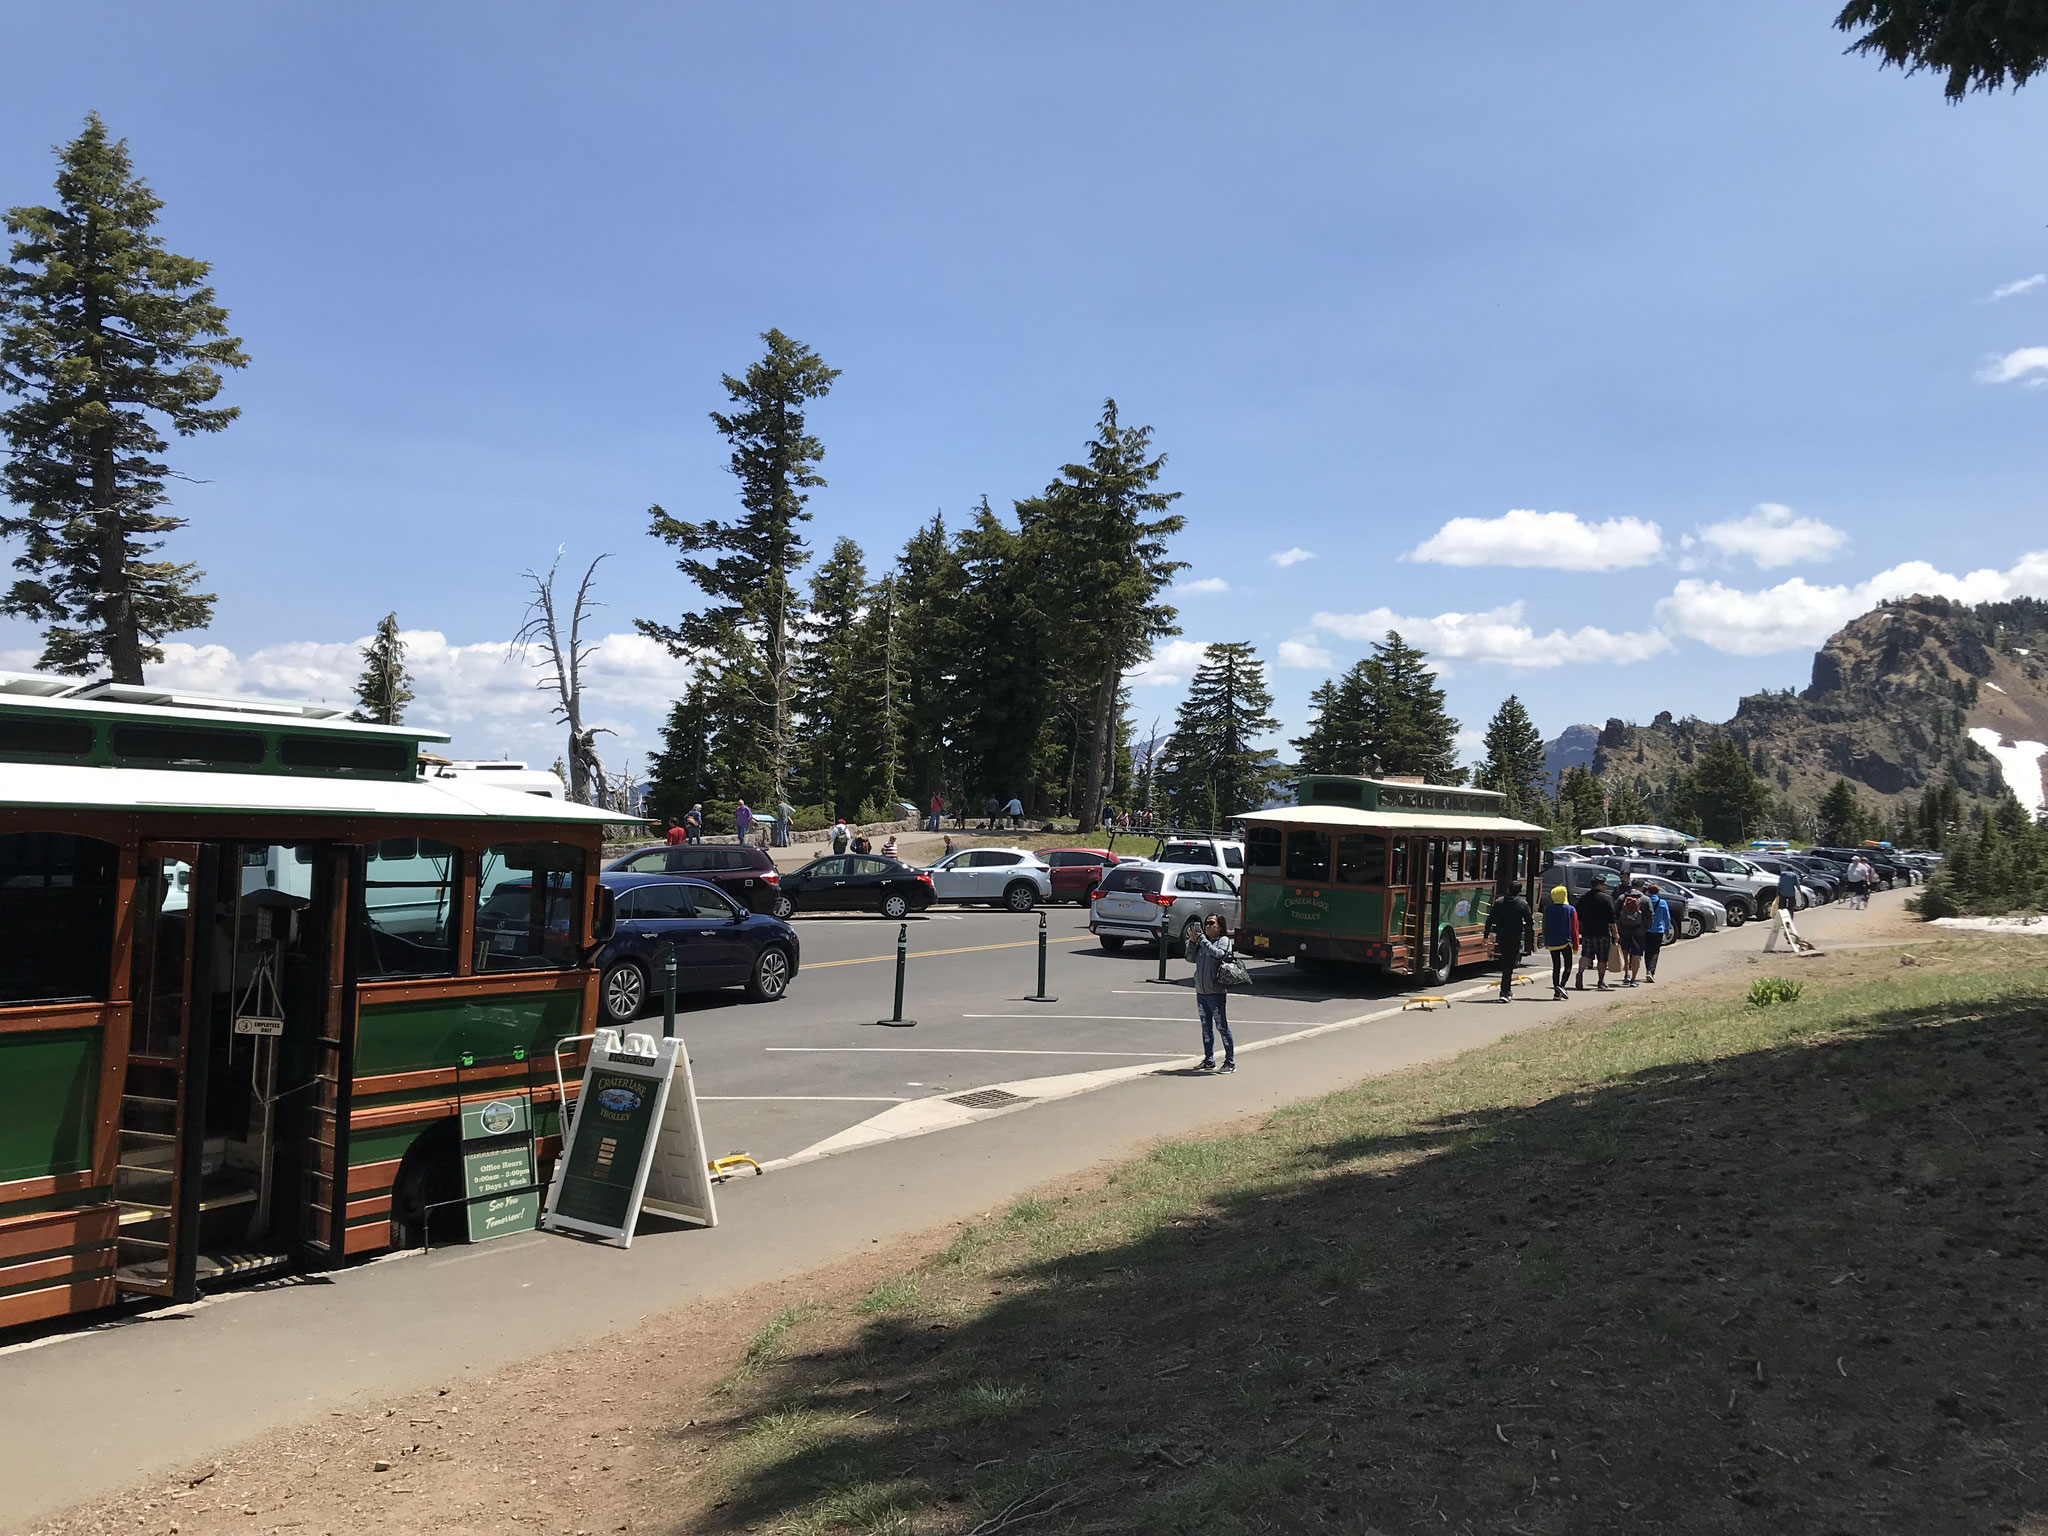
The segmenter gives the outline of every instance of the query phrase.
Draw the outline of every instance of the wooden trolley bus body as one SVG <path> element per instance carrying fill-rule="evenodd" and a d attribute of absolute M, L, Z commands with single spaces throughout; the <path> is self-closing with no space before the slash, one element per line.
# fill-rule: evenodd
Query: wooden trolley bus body
<path fill-rule="evenodd" d="M 1343 775 L 1303 775 L 1297 783 L 1297 805 L 1243 815 L 1247 846 L 1239 945 L 1252 956 L 1358 964 L 1398 973 L 1447 979 L 1453 966 L 1482 958 L 1485 917 L 1503 878 L 1533 898 L 1544 828 L 1502 815 L 1504 796 L 1490 791 Z"/>
<path fill-rule="evenodd" d="M 355 724 L 324 708 L 212 699 L 0 673 L 0 1328 L 105 1307 L 129 1293 L 189 1300 L 206 1282 L 288 1267 L 329 1267 L 386 1249 L 417 1230 L 427 1203 L 461 1193 L 456 1114 L 476 1094 L 528 1097 L 542 1177 L 559 1141 L 552 1050 L 596 1018 L 597 981 L 587 962 L 610 925 L 610 901 L 597 882 L 603 824 L 619 815 L 478 783 L 423 780 L 416 765 L 425 730 Z"/>

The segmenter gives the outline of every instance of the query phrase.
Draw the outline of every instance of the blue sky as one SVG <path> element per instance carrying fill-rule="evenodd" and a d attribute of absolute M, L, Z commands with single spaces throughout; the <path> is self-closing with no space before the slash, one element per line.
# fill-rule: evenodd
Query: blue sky
<path fill-rule="evenodd" d="M 649 502 L 692 517 L 729 509 L 732 485 L 706 415 L 772 325 L 808 341 L 845 374 L 812 418 L 828 449 L 812 542 L 851 534 L 879 558 L 932 513 L 1031 494 L 1082 447 L 1106 395 L 1156 430 L 1187 519 L 1188 593 L 1184 640 L 1250 639 L 1269 660 L 1290 735 L 1304 724 L 1307 691 L 1395 618 L 1444 659 L 1453 709 L 1474 729 L 1512 689 L 1544 727 L 1670 709 L 1724 719 L 1742 692 L 1805 681 L 1816 639 L 1891 589 L 2048 593 L 2042 506 L 2048 282 L 1991 297 L 2048 269 L 2048 97 L 2032 91 L 1947 106 L 1936 84 L 1844 57 L 1829 3 L 1706 5 L 917 5 L 0 6 L 13 67 L 0 107 L 0 204 L 45 200 L 56 145 L 97 107 L 165 201 L 171 247 L 207 259 L 253 362 L 227 392 L 245 416 L 221 436 L 177 445 L 177 556 L 205 566 L 220 606 L 169 672 L 187 683 L 298 694 L 344 692 L 354 643 L 388 609 L 420 635 L 421 710 L 476 755 L 554 756 L 554 733 L 504 644 L 519 623 L 523 567 L 604 553 L 602 632 L 677 611 L 691 595 L 645 527 Z M 596 698 L 629 754 L 647 749 L 677 668 L 623 639 L 604 651 Z M 1171 716 L 1177 684 L 1141 682 L 1138 714 Z M 0 620 L 0 665 L 21 665 L 34 633 Z M 1162 652 L 1150 678 L 1184 677 L 1186 646 Z"/>

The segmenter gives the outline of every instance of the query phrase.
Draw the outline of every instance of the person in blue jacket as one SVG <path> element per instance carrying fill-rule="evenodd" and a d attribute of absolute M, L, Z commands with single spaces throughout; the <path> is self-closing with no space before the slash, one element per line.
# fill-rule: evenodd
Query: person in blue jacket
<path fill-rule="evenodd" d="M 1655 983 L 1659 954 L 1663 945 L 1672 934 L 1673 924 L 1670 909 L 1658 883 L 1654 880 L 1645 882 L 1649 911 L 1644 936 L 1643 968 L 1647 982 Z"/>

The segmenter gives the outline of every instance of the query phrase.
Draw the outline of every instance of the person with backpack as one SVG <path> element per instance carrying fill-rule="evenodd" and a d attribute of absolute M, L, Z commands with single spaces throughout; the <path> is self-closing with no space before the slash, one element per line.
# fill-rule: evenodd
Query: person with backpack
<path fill-rule="evenodd" d="M 1575 989 L 1583 991 L 1585 970 L 1590 963 L 1596 968 L 1596 991 L 1609 990 L 1606 977 L 1617 909 L 1602 880 L 1597 878 L 1576 903 L 1576 913 L 1579 921 L 1581 949 Z"/>
<path fill-rule="evenodd" d="M 1661 949 L 1673 932 L 1673 922 L 1668 903 L 1662 894 L 1660 885 L 1655 881 L 1645 881 L 1645 892 L 1648 914 L 1644 935 L 1643 973 L 1645 981 L 1655 983 L 1658 959 Z"/>
<path fill-rule="evenodd" d="M 1563 884 L 1552 888 L 1542 912 L 1543 942 L 1551 957 L 1553 1000 L 1566 1000 L 1565 982 L 1571 971 L 1573 957 L 1579 948 L 1581 931 L 1578 913 L 1569 902 L 1567 889 Z"/>
<path fill-rule="evenodd" d="M 831 847 L 834 855 L 842 855 L 847 852 L 852 837 L 843 816 L 836 818 L 831 837 Z"/>
<path fill-rule="evenodd" d="M 1225 1053 L 1220 1072 L 1234 1072 L 1234 1042 L 1227 1020 L 1227 994 L 1224 977 L 1226 960 L 1241 972 L 1243 963 L 1235 958 L 1233 940 L 1227 936 L 1221 916 L 1212 912 L 1203 922 L 1199 935 L 1190 935 L 1186 950 L 1187 958 L 1195 964 L 1195 992 L 1205 1054 L 1197 1069 L 1204 1072 L 1219 1070 L 1214 1059 L 1215 1036 L 1220 1033 Z"/>
<path fill-rule="evenodd" d="M 1521 963 L 1533 924 L 1529 903 L 1520 890 L 1508 883 L 1502 882 L 1488 911 L 1483 928 L 1483 936 L 1491 936 L 1496 940 L 1497 954 L 1501 964 L 1500 1002 L 1511 1003 L 1514 974 Z"/>
<path fill-rule="evenodd" d="M 1643 892 L 1635 886 L 1633 877 L 1625 874 L 1616 893 L 1616 932 L 1623 958 L 1623 987 L 1638 986 L 1638 974 L 1645 948 L 1645 936 L 1648 920 L 1648 906 Z"/>

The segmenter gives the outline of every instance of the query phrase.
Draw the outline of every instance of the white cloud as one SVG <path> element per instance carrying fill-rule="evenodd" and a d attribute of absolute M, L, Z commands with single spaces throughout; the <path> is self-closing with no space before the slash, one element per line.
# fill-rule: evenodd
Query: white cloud
<path fill-rule="evenodd" d="M 1315 552 L 1296 546 L 1269 555 L 1268 560 L 1275 565 L 1285 568 L 1306 561 L 1318 558 Z"/>
<path fill-rule="evenodd" d="M 1593 524 L 1569 512 L 1540 512 L 1517 508 L 1496 519 L 1456 517 L 1403 558 L 1421 562 L 1465 566 L 1491 565 L 1584 571 L 1588 572 L 1650 565 L 1664 550 L 1659 525 L 1628 516 Z"/>
<path fill-rule="evenodd" d="M 2048 381 L 2040 377 L 2028 377 L 2048 369 L 2048 346 L 2033 346 L 2020 348 L 1990 362 L 1976 375 L 1979 382 L 1996 384 L 2025 379 L 2029 385 L 2037 385 Z"/>
<path fill-rule="evenodd" d="M 1572 632 L 1558 629 L 1539 636 L 1524 619 L 1524 604 L 1519 600 L 1501 607 L 1477 613 L 1449 612 L 1430 617 L 1400 615 L 1384 607 L 1360 614 L 1316 613 L 1312 620 L 1314 627 L 1354 641 L 1377 641 L 1389 630 L 1398 630 L 1405 639 L 1437 658 L 1481 661 L 1522 669 L 1548 668 L 1568 664 L 1597 663 L 1627 664 L 1654 656 L 1672 648 L 1669 638 L 1658 630 L 1616 633 L 1588 625 Z"/>
<path fill-rule="evenodd" d="M 2027 596 L 2048 597 L 2048 550 L 2026 553 L 2008 570 L 1981 569 L 1960 576 L 1946 573 L 1923 561 L 1906 562 L 1855 585 L 1815 585 L 1798 576 L 1768 589 L 1750 592 L 1727 587 L 1717 581 L 1683 580 L 1656 606 L 1659 621 L 1675 632 L 1727 653 L 1746 655 L 1815 648 L 1846 623 L 1887 599 L 1922 594 L 1973 603 Z"/>
<path fill-rule="evenodd" d="M 1995 289 L 1990 296 L 1989 302 L 1995 302 L 2027 292 L 2048 282 L 2048 274 L 2036 274 L 2025 278 L 2002 285 Z"/>
<path fill-rule="evenodd" d="M 1229 590 L 1229 585 L 1226 579 L 1218 577 L 1209 577 L 1176 583 L 1174 590 L 1182 595 L 1200 595 L 1221 593 Z"/>
<path fill-rule="evenodd" d="M 405 663 L 414 680 L 415 701 L 407 708 L 407 722 L 449 732 L 453 741 L 441 751 L 464 757 L 515 756 L 546 767 L 564 752 L 566 734 L 550 713 L 553 694 L 536 688 L 540 673 L 505 640 L 454 645 L 439 631 L 404 631 Z M 193 692 L 298 700 L 352 707 L 366 638 L 348 642 L 288 641 L 240 654 L 224 645 L 164 642 L 165 661 L 146 670 L 148 682 Z M 691 667 L 637 632 L 604 636 L 583 669 L 585 724 L 610 727 L 616 735 L 599 738 L 599 751 L 613 770 L 657 749 L 659 728 L 668 706 L 686 687 Z M 38 652 L 27 649 L 0 651 L 0 670 L 32 670 Z"/>
<path fill-rule="evenodd" d="M 1762 502 L 1745 517 L 1708 525 L 1700 530 L 1699 539 L 1725 557 L 1748 559 L 1760 568 L 1769 569 L 1832 556 L 1849 541 L 1846 532 L 1814 518 L 1797 515 L 1789 506 Z"/>
<path fill-rule="evenodd" d="M 1172 685 L 1186 682 L 1201 663 L 1208 643 L 1181 639 L 1158 645 L 1144 664 L 1126 675 L 1125 681 L 1128 686 Z"/>
<path fill-rule="evenodd" d="M 1314 636 L 1303 639 L 1289 639 L 1281 642 L 1277 649 L 1277 665 L 1290 668 L 1327 668 L 1334 664 L 1334 656 L 1328 649 L 1314 642 Z"/>

